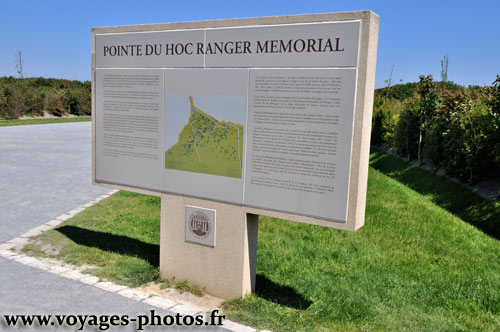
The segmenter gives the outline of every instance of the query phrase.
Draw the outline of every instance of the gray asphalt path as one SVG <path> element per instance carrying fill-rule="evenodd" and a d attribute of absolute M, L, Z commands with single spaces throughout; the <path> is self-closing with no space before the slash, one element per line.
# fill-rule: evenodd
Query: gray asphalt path
<path fill-rule="evenodd" d="M 21 234 L 101 195 L 111 189 L 91 185 L 91 122 L 71 123 L 4 127 L 0 128 L 0 242 L 4 242 Z"/>
<path fill-rule="evenodd" d="M 0 244 L 24 233 L 32 228 L 42 224 L 107 192 L 109 189 L 91 185 L 91 122 L 4 127 L 0 127 Z M 148 314 L 153 308 L 159 314 L 165 315 L 169 313 L 142 303 L 38 269 L 26 266 L 20 263 L 0 257 L 0 331 L 18 330 L 17 328 L 7 327 L 3 318 L 4 314 L 97 314 L 139 315 Z M 53 327 L 18 328 L 23 331 L 76 331 L 78 327 L 57 328 Z M 126 328 L 111 327 L 108 331 L 136 331 L 134 324 Z M 179 330 L 212 331 L 225 331 L 225 329 L 198 329 L 190 328 Z M 149 328 L 145 330 L 160 330 L 155 328 Z"/>

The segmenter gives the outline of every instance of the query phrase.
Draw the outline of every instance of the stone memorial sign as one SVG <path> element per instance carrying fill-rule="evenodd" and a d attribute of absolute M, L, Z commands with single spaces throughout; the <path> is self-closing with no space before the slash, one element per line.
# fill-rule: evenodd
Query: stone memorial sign
<path fill-rule="evenodd" d="M 219 230 L 209 233 L 215 237 L 205 244 L 190 228 L 189 218 L 199 219 L 192 222 L 202 233 L 206 224 L 194 214 L 191 206 L 219 207 L 228 213 L 242 216 L 241 240 L 252 247 L 250 215 L 264 215 L 329 227 L 354 231 L 363 225 L 366 193 L 372 108 L 378 32 L 378 16 L 369 11 L 337 13 L 99 28 L 92 31 L 93 68 L 93 180 L 96 184 L 162 196 L 162 219 L 183 220 L 184 241 L 209 246 L 198 250 L 215 250 L 231 242 Z M 219 228 L 235 227 L 223 212 L 217 211 Z M 243 260 L 252 265 L 248 248 L 243 250 Z M 161 234 L 176 242 L 170 232 Z M 167 217 L 167 206 L 174 213 Z M 177 202 L 179 209 L 168 202 Z"/>

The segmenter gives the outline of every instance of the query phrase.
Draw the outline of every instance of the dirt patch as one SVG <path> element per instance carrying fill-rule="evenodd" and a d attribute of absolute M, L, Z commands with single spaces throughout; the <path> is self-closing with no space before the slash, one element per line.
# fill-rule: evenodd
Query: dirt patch
<path fill-rule="evenodd" d="M 61 118 L 76 118 L 79 116 L 71 114 L 67 114 L 60 116 L 56 116 L 47 112 L 44 112 L 43 116 L 28 116 L 24 115 L 18 118 L 18 120 L 25 120 L 42 119 Z"/>
<path fill-rule="evenodd" d="M 58 256 L 60 253 L 61 247 L 48 244 L 44 244 L 41 248 L 41 249 L 43 252 L 45 254 L 50 257 L 51 256 Z"/>
<path fill-rule="evenodd" d="M 160 289 L 161 284 L 152 282 L 149 283 L 149 284 L 139 287 L 133 289 L 144 292 L 149 294 L 167 298 L 186 305 L 193 305 L 202 308 L 207 311 L 213 310 L 215 308 L 221 308 L 222 304 L 225 300 L 209 295 L 197 296 L 188 292 L 184 292 L 182 293 L 177 290 L 173 288 Z"/>

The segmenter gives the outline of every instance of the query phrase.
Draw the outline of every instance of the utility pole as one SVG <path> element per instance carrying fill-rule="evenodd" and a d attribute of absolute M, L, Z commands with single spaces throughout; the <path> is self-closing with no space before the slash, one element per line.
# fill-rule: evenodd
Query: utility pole
<path fill-rule="evenodd" d="M 393 80 L 392 82 L 392 78 L 394 67 L 394 65 L 392 65 L 391 71 L 389 76 L 388 79 L 384 80 L 385 84 L 386 82 L 386 87 L 389 88 L 391 87 Z"/>

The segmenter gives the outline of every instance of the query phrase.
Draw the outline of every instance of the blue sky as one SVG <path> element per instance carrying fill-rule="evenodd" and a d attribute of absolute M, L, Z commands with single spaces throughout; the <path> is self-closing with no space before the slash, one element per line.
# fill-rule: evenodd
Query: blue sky
<path fill-rule="evenodd" d="M 294 0 L 266 1 L 255 0 L 251 1 L 146 1 L 95 1 L 91 0 L 79 1 L 44 1 L 2 0 L 0 14 L 0 76 L 16 76 L 15 63 L 15 54 L 18 49 L 22 51 L 25 75 L 84 80 L 90 80 L 90 31 L 91 27 L 233 18 L 345 11 L 371 9 L 380 16 L 380 29 L 376 81 L 376 87 L 383 87 L 394 65 L 393 82 L 416 82 L 419 74 L 432 74 L 436 80 L 440 78 L 440 61 L 445 54 L 449 56 L 448 79 L 460 84 L 490 85 L 500 71 L 500 27 L 499 22 L 500 0 L 482 1 L 426 1 L 357 1 L 353 0 L 339 1 Z"/>

